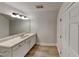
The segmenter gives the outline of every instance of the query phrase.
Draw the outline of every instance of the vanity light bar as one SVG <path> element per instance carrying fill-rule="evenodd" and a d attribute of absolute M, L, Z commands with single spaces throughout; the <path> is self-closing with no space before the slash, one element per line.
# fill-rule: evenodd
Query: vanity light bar
<path fill-rule="evenodd" d="M 27 16 L 21 15 L 18 13 L 12 13 L 12 17 L 15 17 L 23 19 L 29 19 Z"/>

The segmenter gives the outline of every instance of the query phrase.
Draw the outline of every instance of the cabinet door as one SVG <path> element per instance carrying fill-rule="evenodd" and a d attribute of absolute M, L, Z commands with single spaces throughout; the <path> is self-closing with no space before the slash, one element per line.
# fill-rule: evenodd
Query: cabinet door
<path fill-rule="evenodd" d="M 13 57 L 24 57 L 26 53 L 26 51 L 25 42 L 22 42 L 13 47 L 13 52 L 12 50 L 13 54 Z"/>
<path fill-rule="evenodd" d="M 30 48 L 31 48 L 35 45 L 36 41 L 36 35 L 35 35 L 31 37 L 30 38 Z"/>
<path fill-rule="evenodd" d="M 9 48 L 0 47 L 0 57 L 11 57 L 12 56 L 11 49 Z"/>
<path fill-rule="evenodd" d="M 31 42 L 32 46 L 35 45 L 36 41 L 36 36 L 32 36 L 34 37 L 30 37 L 32 38 Z"/>
<path fill-rule="evenodd" d="M 30 38 L 28 39 L 26 39 L 26 55 L 30 49 Z"/>
<path fill-rule="evenodd" d="M 70 56 L 78 56 L 79 54 L 79 3 L 75 3 L 70 9 Z"/>

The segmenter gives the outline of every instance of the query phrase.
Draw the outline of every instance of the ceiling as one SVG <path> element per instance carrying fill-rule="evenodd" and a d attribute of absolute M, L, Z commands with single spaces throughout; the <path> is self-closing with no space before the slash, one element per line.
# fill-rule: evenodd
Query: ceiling
<path fill-rule="evenodd" d="M 48 11 L 52 11 L 53 13 L 56 12 L 57 14 L 62 4 L 62 2 L 0 2 L 0 13 L 6 14 L 11 16 L 12 13 L 15 12 L 19 13 L 23 15 L 28 16 L 28 17 L 34 19 L 32 18 L 36 17 L 37 14 L 38 16 L 38 13 L 43 13 Z M 40 9 L 38 9 L 37 10 L 36 5 L 43 5 L 44 8 Z M 40 14 L 40 16 L 41 16 L 41 15 Z"/>
<path fill-rule="evenodd" d="M 62 2 L 4 2 L 7 4 L 20 10 L 24 12 L 33 11 L 58 11 L 60 7 L 62 4 Z M 43 5 L 44 8 L 41 9 L 37 9 L 36 6 L 37 5 Z"/>

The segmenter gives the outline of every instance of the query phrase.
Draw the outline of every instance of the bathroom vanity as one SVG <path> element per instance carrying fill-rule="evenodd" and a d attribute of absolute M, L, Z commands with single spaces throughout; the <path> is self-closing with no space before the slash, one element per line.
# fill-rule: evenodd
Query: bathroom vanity
<path fill-rule="evenodd" d="M 36 33 L 32 33 L 24 34 L 26 33 L 23 33 L 19 34 L 12 36 L 1 39 L 0 44 L 0 56 L 3 57 L 24 57 L 35 44 L 36 42 Z"/>

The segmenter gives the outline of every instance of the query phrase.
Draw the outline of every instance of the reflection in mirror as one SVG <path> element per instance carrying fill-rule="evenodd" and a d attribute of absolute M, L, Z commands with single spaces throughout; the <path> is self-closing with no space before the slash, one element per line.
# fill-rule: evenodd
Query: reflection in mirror
<path fill-rule="evenodd" d="M 10 16 L 5 14 L 0 14 L 0 38 L 1 38 L 13 35 L 21 33 L 29 33 L 30 31 L 31 26 L 30 25 L 30 21 L 31 23 L 30 19 L 26 20 L 28 19 L 24 20 L 26 19 L 22 20 L 24 19 L 20 19 L 13 17 Z"/>

